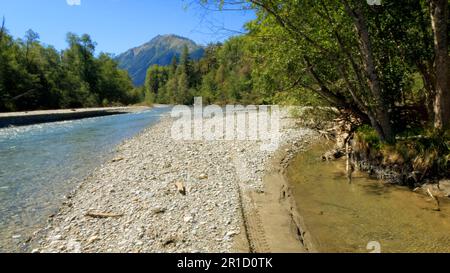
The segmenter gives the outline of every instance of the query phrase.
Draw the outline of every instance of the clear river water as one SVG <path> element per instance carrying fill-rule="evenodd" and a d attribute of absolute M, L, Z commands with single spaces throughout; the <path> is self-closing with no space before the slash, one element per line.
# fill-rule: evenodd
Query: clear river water
<path fill-rule="evenodd" d="M 0 252 L 9 252 L 20 251 L 21 244 L 35 231 L 46 224 L 48 217 L 57 211 L 65 195 L 74 189 L 89 173 L 102 164 L 121 142 L 135 135 L 158 121 L 163 114 L 169 111 L 169 107 L 159 107 L 142 112 L 69 121 L 0 129 Z"/>
<path fill-rule="evenodd" d="M 450 252 L 450 203 L 448 199 L 441 199 L 441 211 L 435 211 L 436 203 L 430 198 L 422 194 L 416 193 L 406 188 L 386 184 L 370 178 L 367 174 L 359 172 L 355 173 L 351 185 L 348 181 L 345 170 L 345 159 L 331 162 L 322 162 L 321 155 L 333 147 L 325 143 L 321 143 L 312 146 L 310 150 L 299 155 L 292 163 L 288 170 L 287 174 L 293 189 L 293 195 L 296 200 L 299 212 L 318 252 L 366 253 L 376 251 L 391 253 L 406 252 Z"/>

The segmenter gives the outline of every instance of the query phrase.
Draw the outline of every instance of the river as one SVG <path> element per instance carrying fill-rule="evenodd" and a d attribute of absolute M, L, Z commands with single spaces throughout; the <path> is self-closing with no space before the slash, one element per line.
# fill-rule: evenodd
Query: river
<path fill-rule="evenodd" d="M 85 177 L 109 158 L 118 144 L 140 132 L 158 121 L 162 115 L 169 111 L 169 107 L 159 107 L 142 112 L 69 121 L 0 129 L 0 252 L 11 252 L 20 251 L 23 242 L 35 231 L 45 225 L 49 216 L 57 211 L 66 194 L 73 190 Z"/>
<path fill-rule="evenodd" d="M 345 160 L 322 162 L 321 155 L 328 149 L 333 147 L 328 144 L 320 143 L 312 146 L 310 150 L 301 154 L 294 159 L 287 172 L 288 178 L 292 186 L 299 213 L 303 218 L 305 227 L 311 235 L 313 244 L 318 252 L 368 253 L 374 251 L 393 253 L 404 252 L 450 252 L 450 203 L 448 199 L 441 199 L 441 211 L 435 211 L 436 203 L 429 197 L 412 191 L 404 187 L 384 184 L 380 181 L 370 178 L 366 173 L 355 172 L 351 185 L 348 181 L 345 171 Z"/>

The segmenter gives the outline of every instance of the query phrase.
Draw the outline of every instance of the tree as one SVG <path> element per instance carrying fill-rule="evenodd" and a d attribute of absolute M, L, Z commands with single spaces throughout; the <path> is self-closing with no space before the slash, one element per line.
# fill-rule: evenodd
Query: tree
<path fill-rule="evenodd" d="M 108 104 L 129 103 L 136 103 L 136 96 L 133 92 L 133 87 L 131 79 L 128 74 L 124 71 L 118 69 L 118 65 L 116 61 L 115 62 L 110 54 L 101 53 L 96 61 L 96 65 L 98 68 L 97 74 L 98 76 L 97 83 L 98 81 L 98 89 L 97 93 L 100 101 L 104 106 L 108 106 Z"/>
<path fill-rule="evenodd" d="M 2 41 L 3 37 L 5 33 L 5 19 L 3 16 L 2 20 L 2 24 L 0 30 L 0 44 Z"/>
<path fill-rule="evenodd" d="M 188 104 L 190 100 L 189 97 L 189 88 L 190 90 L 189 81 L 189 77 L 188 75 L 183 68 L 183 66 L 180 66 L 177 71 L 177 78 L 176 76 L 177 82 L 177 88 L 175 94 L 176 94 L 175 98 L 175 102 L 179 104 Z"/>
<path fill-rule="evenodd" d="M 182 72 L 186 75 L 188 87 L 189 89 L 192 85 L 193 87 L 193 72 L 192 61 L 190 57 L 189 50 L 187 46 L 188 45 L 184 45 L 182 54 L 180 58 L 180 67 L 181 65 L 183 71 Z"/>
<path fill-rule="evenodd" d="M 177 69 L 178 64 L 178 60 L 176 55 L 174 55 L 172 59 L 169 72 L 171 76 L 175 75 L 175 73 Z"/>
<path fill-rule="evenodd" d="M 25 52 L 26 57 L 25 58 L 28 63 L 28 61 L 30 48 L 32 47 L 34 43 L 38 41 L 39 38 L 39 34 L 30 29 L 30 30 L 27 31 L 25 35 L 26 53 Z"/>
<path fill-rule="evenodd" d="M 432 26 L 434 36 L 435 52 L 435 61 L 434 66 L 436 78 L 434 108 L 435 120 L 434 125 L 436 129 L 441 130 L 450 126 L 450 106 L 449 73 L 448 48 L 449 44 L 448 39 L 448 0 L 429 0 Z"/>
<path fill-rule="evenodd" d="M 160 92 L 164 86 L 167 82 L 169 75 L 169 71 L 166 67 L 162 67 L 158 65 L 153 65 L 155 66 L 151 66 L 147 71 L 147 74 L 145 82 L 145 89 L 156 97 L 157 97 Z"/>

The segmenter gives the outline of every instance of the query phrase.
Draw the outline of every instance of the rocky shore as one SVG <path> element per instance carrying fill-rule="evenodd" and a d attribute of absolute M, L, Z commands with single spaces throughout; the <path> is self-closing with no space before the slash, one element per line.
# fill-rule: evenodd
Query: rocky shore
<path fill-rule="evenodd" d="M 33 252 L 149 252 L 246 252 L 251 251 L 245 214 L 256 212 L 247 210 L 252 200 L 247 193 L 265 193 L 263 178 L 275 153 L 261 150 L 259 141 L 176 141 L 171 138 L 171 129 L 174 119 L 165 116 L 159 123 L 117 147 L 117 151 L 112 159 L 95 170 L 67 199 L 57 214 L 50 219 L 47 227 L 35 233 L 30 245 Z M 291 156 L 305 147 L 307 142 L 316 137 L 314 131 L 296 126 L 295 120 L 289 117 L 289 111 L 284 109 L 281 121 L 281 146 L 284 152 Z"/>

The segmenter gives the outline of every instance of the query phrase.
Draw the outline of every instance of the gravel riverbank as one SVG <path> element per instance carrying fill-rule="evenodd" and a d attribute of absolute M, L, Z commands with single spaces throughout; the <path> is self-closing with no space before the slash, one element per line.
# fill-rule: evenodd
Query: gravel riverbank
<path fill-rule="evenodd" d="M 104 116 L 122 114 L 144 111 L 149 109 L 149 107 L 141 106 L 131 106 L 129 107 L 117 107 L 95 108 L 68 109 L 56 110 L 42 110 L 26 112 L 16 112 L 0 113 L 0 128 L 12 126 L 23 126 L 43 123 L 63 121 L 97 117 Z"/>
<path fill-rule="evenodd" d="M 159 123 L 117 147 L 117 151 L 112 159 L 95 170 L 67 199 L 57 214 L 50 219 L 47 227 L 36 233 L 32 241 L 33 252 L 232 252 L 239 251 L 236 245 L 237 238 L 246 238 L 242 208 L 242 191 L 264 192 L 263 178 L 273 152 L 261 151 L 259 141 L 176 141 L 171 138 L 171 129 L 174 119 L 165 116 Z M 312 130 L 295 127 L 295 120 L 288 118 L 286 110 L 283 115 L 281 127 L 281 147 L 288 147 L 292 154 L 315 136 Z"/>

